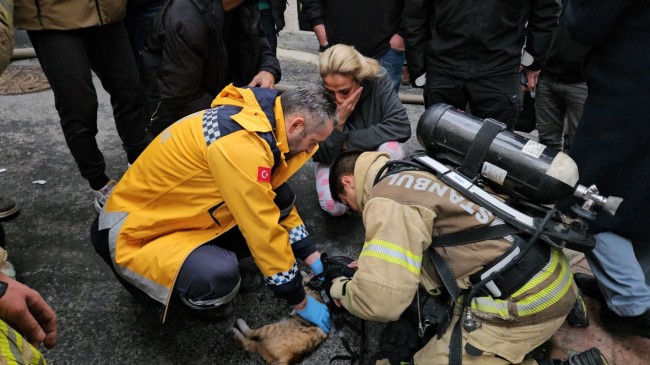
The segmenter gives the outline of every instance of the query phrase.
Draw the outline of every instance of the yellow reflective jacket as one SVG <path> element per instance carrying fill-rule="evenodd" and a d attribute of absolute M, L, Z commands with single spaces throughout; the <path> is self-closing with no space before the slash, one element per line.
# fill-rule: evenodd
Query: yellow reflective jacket
<path fill-rule="evenodd" d="M 2 320 L 0 320 L 0 364 L 33 365 L 46 365 L 46 362 L 39 350 L 35 348 L 20 334 Z"/>
<path fill-rule="evenodd" d="M 214 100 L 211 109 L 195 113 L 180 120 L 161 133 L 145 150 L 116 186 L 99 218 L 99 229 L 110 229 L 109 245 L 115 268 L 122 277 L 162 304 L 167 304 L 178 272 L 185 259 L 194 249 L 237 225 L 248 243 L 249 248 L 269 287 L 278 297 L 304 299 L 304 288 L 293 282 L 300 279 L 291 245 L 311 241 L 295 208 L 279 223 L 280 212 L 273 200 L 275 196 L 273 189 L 287 181 L 313 154 L 302 152 L 286 160 L 285 155 L 289 150 L 280 100 L 275 90 L 258 88 L 242 89 L 229 85 Z"/>

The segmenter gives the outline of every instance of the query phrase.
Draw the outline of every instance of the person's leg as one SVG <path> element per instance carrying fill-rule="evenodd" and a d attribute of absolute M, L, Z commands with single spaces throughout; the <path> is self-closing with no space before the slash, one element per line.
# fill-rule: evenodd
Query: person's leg
<path fill-rule="evenodd" d="M 391 48 L 378 58 L 378 60 L 381 66 L 385 68 L 393 82 L 393 88 L 397 93 L 400 87 L 403 68 L 405 57 L 405 52 L 399 52 Z"/>
<path fill-rule="evenodd" d="M 583 83 L 569 83 L 571 84 L 564 83 L 560 84 L 561 89 L 563 94 L 563 98 L 566 105 L 566 113 L 568 133 L 568 141 L 565 141 L 564 146 L 570 146 L 572 140 L 582 115 L 584 104 L 588 95 L 588 89 L 586 83 L 582 82 Z"/>
<path fill-rule="evenodd" d="M 266 38 L 275 56 L 277 47 L 277 35 L 275 29 L 275 23 L 270 9 L 266 9 L 261 11 L 260 12 L 260 27 Z"/>
<path fill-rule="evenodd" d="M 438 103 L 445 103 L 465 111 L 468 100 L 464 92 L 463 87 L 465 80 L 433 71 L 428 71 L 426 75 L 426 84 L 424 88 L 424 96 L 425 108 Z"/>
<path fill-rule="evenodd" d="M 389 154 L 391 160 L 399 160 L 404 158 L 405 154 L 400 143 L 396 141 L 391 141 L 381 144 L 376 150 L 380 152 L 385 152 Z"/>
<path fill-rule="evenodd" d="M 512 130 L 517 122 L 522 106 L 522 87 L 519 80 L 519 73 L 514 69 L 511 73 L 469 80 L 467 84 L 466 89 L 469 95 L 469 103 L 472 114 L 480 118 L 492 118 L 505 124 Z"/>
<path fill-rule="evenodd" d="M 144 94 L 140 82 L 137 67 L 129 43 L 125 28 L 122 22 L 118 22 L 106 26 L 98 27 L 92 29 L 89 54 L 91 66 L 99 78 L 105 90 L 110 94 L 117 131 L 123 143 L 123 147 L 126 152 L 129 163 L 133 163 L 147 145 L 145 126 Z"/>
<path fill-rule="evenodd" d="M 316 184 L 316 189 L 318 196 L 319 203 L 322 209 L 333 216 L 339 216 L 344 214 L 348 211 L 348 207 L 334 200 L 331 195 L 329 184 L 330 165 L 328 165 L 321 163 L 317 163 L 315 168 Z"/>
<path fill-rule="evenodd" d="M 619 316 L 628 317 L 638 316 L 646 312 L 650 307 L 650 287 L 644 274 L 644 270 L 637 260 L 632 242 L 611 232 L 604 232 L 595 235 L 596 245 L 594 249 L 586 255 L 592 271 L 606 300 L 608 307 Z M 643 254 L 643 260 L 647 265 L 647 252 L 639 252 Z"/>
<path fill-rule="evenodd" d="M 197 310 L 207 310 L 219 308 L 228 303 L 235 297 L 240 287 L 240 277 L 237 256 L 232 252 L 211 244 L 205 244 L 194 250 L 187 258 L 179 271 L 173 291 L 187 307 Z"/>
<path fill-rule="evenodd" d="M 61 119 L 60 123 L 68 146 L 77 164 L 82 177 L 88 180 L 92 190 L 98 190 L 105 186 L 110 179 L 105 175 L 105 162 L 95 139 L 97 132 L 97 114 L 98 104 L 96 92 L 93 83 L 87 47 L 88 39 L 86 29 L 71 31 L 28 31 L 29 38 L 34 47 L 40 63 L 53 91 L 55 100 L 55 106 Z"/>
<path fill-rule="evenodd" d="M 557 82 L 549 78 L 542 75 L 537 84 L 535 92 L 535 105 L 536 125 L 539 135 L 539 142 L 551 148 L 559 150 L 563 150 L 564 124 L 564 117 L 567 107 L 564 100 L 556 93 Z"/>
<path fill-rule="evenodd" d="M 636 242 L 634 246 L 635 255 L 639 264 L 641 268 L 644 273 L 646 285 L 650 286 L 650 242 Z"/>

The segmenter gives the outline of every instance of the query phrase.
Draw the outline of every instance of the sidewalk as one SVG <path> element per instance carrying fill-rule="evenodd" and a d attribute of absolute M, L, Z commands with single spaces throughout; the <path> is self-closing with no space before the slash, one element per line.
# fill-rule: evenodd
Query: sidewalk
<path fill-rule="evenodd" d="M 568 356 L 588 349 L 592 347 L 598 347 L 607 359 L 611 365 L 645 365 L 650 363 L 650 339 L 637 336 L 624 336 L 608 332 L 604 327 L 599 315 L 600 303 L 590 298 L 585 296 L 589 318 L 591 325 L 587 328 L 574 328 L 565 323 L 561 329 L 554 335 L 551 341 L 553 358 L 564 358 Z M 574 273 L 580 272 L 591 274 L 587 261 L 581 253 L 570 261 Z"/>

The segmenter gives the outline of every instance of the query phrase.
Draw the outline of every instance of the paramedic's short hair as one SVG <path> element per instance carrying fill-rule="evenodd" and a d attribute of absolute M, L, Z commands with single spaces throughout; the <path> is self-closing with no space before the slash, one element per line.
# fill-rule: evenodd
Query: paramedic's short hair
<path fill-rule="evenodd" d="M 305 118 L 306 129 L 305 133 L 311 133 L 319 130 L 327 126 L 330 121 L 337 125 L 337 105 L 331 93 L 322 86 L 309 85 L 294 88 L 283 93 L 281 97 L 281 105 L 285 118 L 289 116 L 299 115 Z"/>

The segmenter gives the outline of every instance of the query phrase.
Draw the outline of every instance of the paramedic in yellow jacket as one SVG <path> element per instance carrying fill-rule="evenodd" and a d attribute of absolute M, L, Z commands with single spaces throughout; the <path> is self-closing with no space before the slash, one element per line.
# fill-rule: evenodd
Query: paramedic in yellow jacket
<path fill-rule="evenodd" d="M 423 288 L 428 295 L 440 295 L 445 289 L 428 255 L 427 249 L 435 236 L 503 223 L 489 211 L 470 201 L 429 173 L 416 170 L 401 171 L 384 178 L 374 185 L 376 175 L 389 159 L 387 154 L 379 152 L 349 153 L 340 156 L 332 166 L 330 180 L 333 196 L 356 212 L 362 213 L 366 233 L 364 246 L 358 259 L 358 270 L 351 279 L 343 277 L 335 279 L 330 290 L 331 297 L 352 314 L 367 320 L 382 321 L 396 321 L 413 301 L 419 288 Z M 567 260 L 562 251 L 545 246 L 548 257 L 540 263 L 543 268 L 513 294 L 503 300 L 480 294 L 471 301 L 471 310 L 483 326 L 471 332 L 462 329 L 462 364 L 537 364 L 535 360 L 523 360 L 526 354 L 549 339 L 561 326 L 576 300 L 576 290 Z M 451 269 L 460 289 L 466 289 L 471 285 L 470 276 L 498 258 L 511 247 L 510 236 L 437 249 Z M 449 364 L 451 333 L 459 317 L 458 307 L 450 324 L 438 340 L 435 336 L 412 357 L 415 364 Z M 590 355 L 598 351 L 592 348 Z"/>
<path fill-rule="evenodd" d="M 305 295 L 295 257 L 302 259 L 316 272 L 322 272 L 320 256 L 293 204 L 293 195 L 285 183 L 311 156 L 332 131 L 336 116 L 336 106 L 330 94 L 323 87 L 300 87 L 278 96 L 276 90 L 263 88 L 239 88 L 229 85 L 215 99 L 209 109 L 192 114 L 173 124 L 156 137 L 116 186 L 92 229 L 94 248 L 109 264 L 122 284 L 134 295 L 159 305 L 167 305 L 173 295 L 190 308 L 202 311 L 223 311 L 241 287 L 237 260 L 251 254 L 267 285 L 277 297 L 284 298 L 302 316 L 327 332 L 329 328 L 329 313 L 324 305 Z"/>

